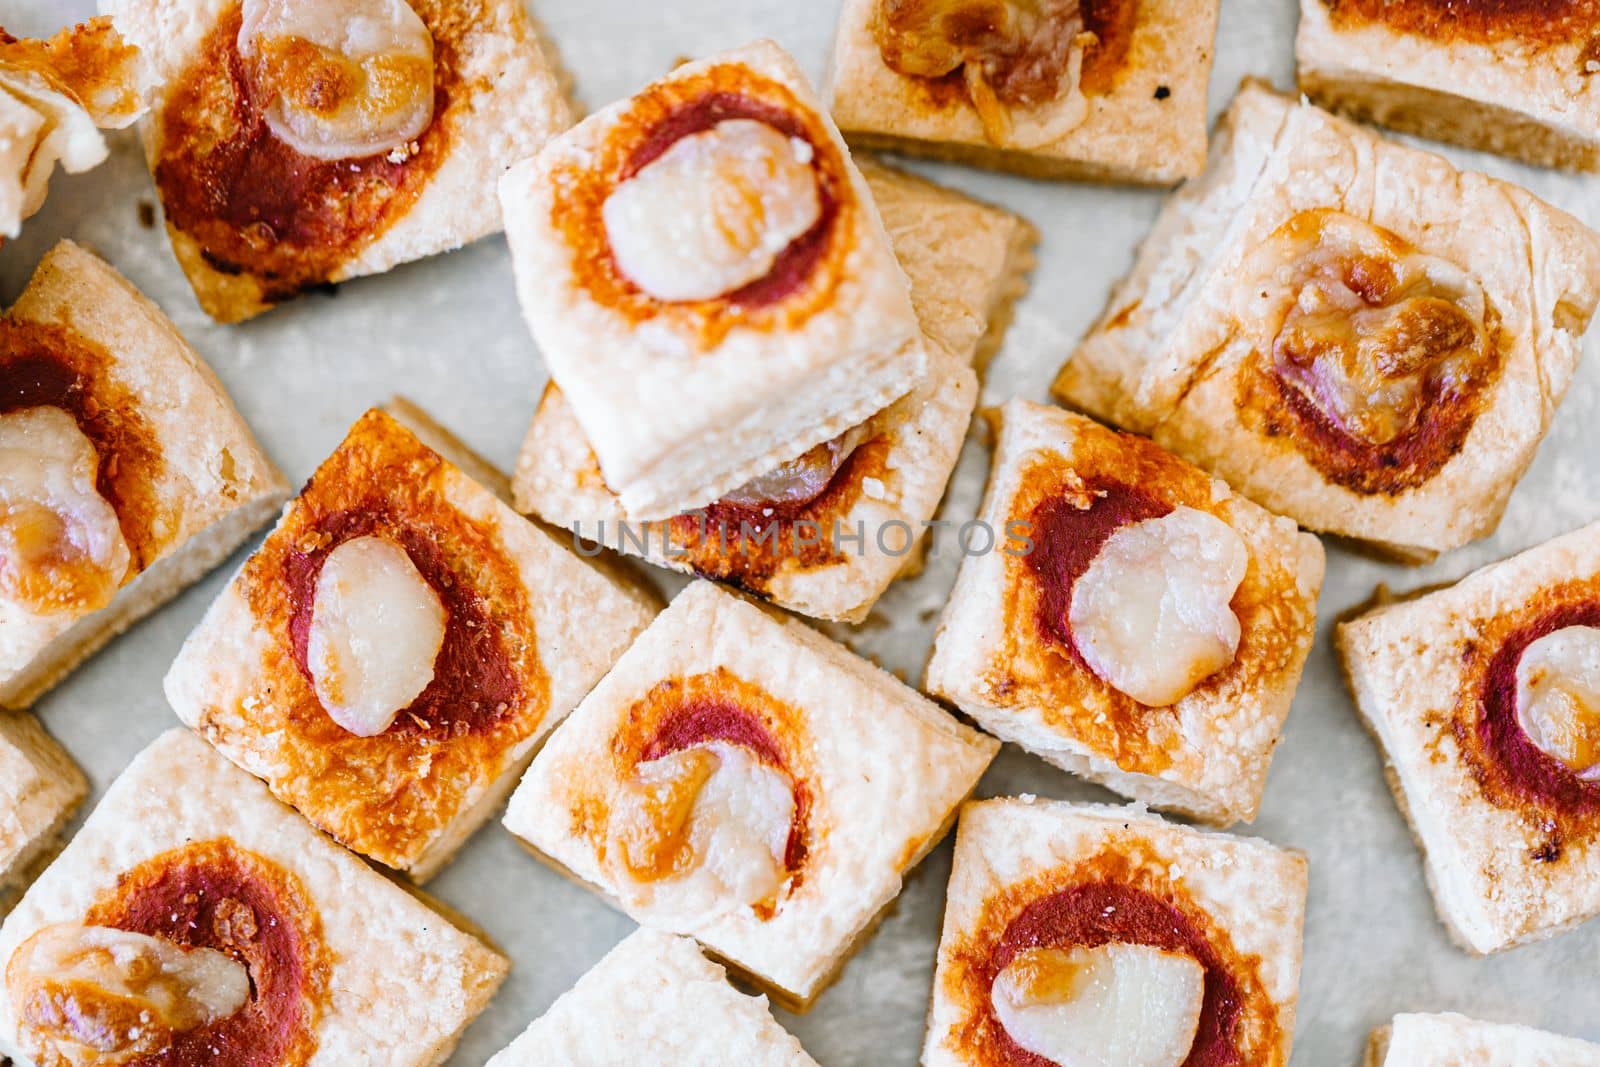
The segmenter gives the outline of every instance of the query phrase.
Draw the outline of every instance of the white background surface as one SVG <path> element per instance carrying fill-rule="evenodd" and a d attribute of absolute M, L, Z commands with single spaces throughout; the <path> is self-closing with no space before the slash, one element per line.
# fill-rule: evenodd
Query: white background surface
<path fill-rule="evenodd" d="M 1317 641 L 1276 758 L 1261 816 L 1249 832 L 1310 853 L 1312 880 L 1294 1064 L 1302 1067 L 1358 1064 L 1367 1031 L 1399 1010 L 1454 1010 L 1600 1039 L 1600 924 L 1488 960 L 1473 960 L 1450 945 L 1425 893 L 1420 858 L 1381 778 L 1378 753 L 1356 722 L 1327 640 L 1332 620 L 1385 582 L 1402 589 L 1452 578 L 1600 516 L 1596 446 L 1600 441 L 1600 364 L 1594 343 L 1532 471 L 1517 491 L 1498 535 L 1419 570 L 1380 565 L 1331 547 Z M 0 252 L 0 299 L 14 300 L 42 252 L 66 235 L 99 251 L 161 305 L 218 372 L 269 452 L 298 485 L 364 409 L 399 391 L 416 399 L 495 462 L 510 467 L 546 374 L 517 312 L 507 251 L 500 239 L 297 301 L 242 327 L 216 327 L 198 310 L 160 228 L 141 228 L 137 209 L 155 195 L 131 135 L 115 135 L 113 159 L 89 176 L 56 179 L 46 209 Z M 987 403 L 1018 393 L 1042 401 L 1053 374 L 1130 260 L 1162 201 L 1161 192 L 1036 183 L 944 166 L 924 171 L 1025 214 L 1044 234 L 1033 290 L 987 383 Z M 453 1064 L 482 1065 L 630 930 L 631 922 L 529 858 L 497 823 L 489 824 L 430 888 L 485 928 L 514 960 L 514 972 L 487 1013 L 469 1031 Z M 833 0 L 535 0 L 590 109 L 636 90 L 675 61 L 770 35 L 820 78 L 836 12 Z M 907 1067 L 917 1061 L 949 861 L 947 842 L 911 877 L 896 910 L 807 1017 L 780 1016 L 825 1067 Z M 101 653 L 38 705 L 40 716 L 87 769 L 98 795 L 138 750 L 177 721 L 163 701 L 159 679 L 216 592 L 231 563 Z M 1288 0 L 1224 0 L 1210 103 L 1215 116 L 1247 73 L 1290 86 L 1295 12 Z M 955 573 L 948 553 L 919 580 L 895 587 L 851 644 L 918 678 L 933 623 Z M 1052 797 L 1106 799 L 1109 795 L 1008 747 L 981 785 L 984 795 L 1029 791 Z M 1466 153 L 1446 154 L 1528 186 L 1594 224 L 1600 224 L 1600 178 L 1561 177 Z M 92 0 L 0 0 L 0 24 L 15 33 L 39 34 L 92 14 Z M 987 462 L 986 449 L 972 440 L 943 515 L 960 519 L 974 515 Z"/>

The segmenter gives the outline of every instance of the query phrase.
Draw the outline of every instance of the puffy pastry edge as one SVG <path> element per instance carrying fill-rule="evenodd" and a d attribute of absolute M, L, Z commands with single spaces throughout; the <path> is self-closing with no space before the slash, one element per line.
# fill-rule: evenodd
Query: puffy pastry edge
<path fill-rule="evenodd" d="M 1580 72 L 1583 41 L 1537 46 L 1513 37 L 1491 44 L 1436 40 L 1377 24 L 1336 27 L 1324 0 L 1300 0 L 1301 16 L 1295 46 L 1299 87 L 1318 105 L 1417 136 L 1501 154 L 1535 164 L 1584 171 L 1600 170 L 1600 94 L 1583 89 L 1590 76 Z"/>
<path fill-rule="evenodd" d="M 1404 146 L 1247 80 L 1219 126 L 1207 170 L 1169 199 L 1128 276 L 1114 287 L 1106 309 L 1057 376 L 1052 392 L 1060 402 L 1127 429 L 1147 434 L 1181 456 L 1227 479 L 1243 494 L 1311 529 L 1347 537 L 1404 562 L 1422 562 L 1492 531 L 1533 456 L 1576 369 L 1582 336 L 1600 298 L 1600 237 L 1576 219 L 1513 185 L 1456 168 L 1436 154 Z M 1234 283 L 1229 272 L 1249 240 L 1259 241 L 1272 228 L 1260 214 L 1276 196 L 1303 210 L 1307 196 L 1294 194 L 1293 182 L 1323 180 L 1301 156 L 1325 152 L 1332 141 L 1344 146 L 1349 168 L 1368 193 L 1408 186 L 1470 205 L 1488 220 L 1514 219 L 1517 233 L 1500 233 L 1490 221 L 1452 231 L 1451 241 L 1495 241 L 1495 264 L 1534 264 L 1524 287 L 1509 295 L 1493 282 L 1490 294 L 1505 318 L 1513 312 L 1528 321 L 1526 330 L 1512 331 L 1501 372 L 1462 447 L 1428 482 L 1394 496 L 1359 494 L 1327 481 L 1290 443 L 1268 440 L 1238 422 L 1234 402 L 1235 375 L 1248 348 L 1217 304 Z M 1375 218 L 1374 222 L 1415 236 L 1424 251 L 1436 251 L 1413 218 Z M 1523 241 L 1531 254 L 1507 257 L 1500 245 L 1507 239 Z"/>
<path fill-rule="evenodd" d="M 1452 1013 L 1430 1014 L 1404 1013 L 1396 1015 L 1391 1022 L 1374 1030 L 1369 1043 L 1366 1067 L 1544 1067 L 1559 1064 L 1563 1067 L 1600 1067 L 1600 1046 L 1518 1024 L 1489 1023 Z"/>
<path fill-rule="evenodd" d="M 597 766 L 592 754 L 608 745 L 620 717 L 635 698 L 658 680 L 722 666 L 804 712 L 813 745 L 813 828 L 822 838 L 820 871 L 813 860 L 800 892 L 765 922 L 746 912 L 675 932 L 693 935 L 724 963 L 790 1010 L 804 1011 L 836 976 L 900 891 L 902 878 L 940 841 L 1000 746 L 997 741 L 961 723 L 892 676 L 803 624 L 702 581 L 687 587 L 551 737 L 509 803 L 504 825 L 538 857 L 622 910 L 589 840 L 575 833 L 564 801 L 574 780 L 572 765 Z M 876 766 L 903 785 L 893 796 L 875 790 L 868 774 Z M 891 770 L 906 767 L 916 747 L 928 757 L 913 779 Z M 857 799 L 878 804 L 877 811 L 847 804 L 843 794 L 854 785 Z M 856 832 L 841 838 L 842 823 Z"/>
<path fill-rule="evenodd" d="M 796 1040 L 771 1017 L 765 997 L 741 995 L 728 982 L 723 968 L 705 957 L 693 940 L 642 927 L 618 944 L 509 1046 L 491 1059 L 487 1067 L 531 1067 L 556 1060 L 578 1067 L 604 1067 L 627 1053 L 657 1061 L 678 1056 L 673 1062 L 736 1062 L 754 1067 L 818 1067 Z"/>
<path fill-rule="evenodd" d="M 1359 717 L 1379 747 L 1387 783 L 1424 859 L 1426 878 L 1440 918 L 1459 947 L 1480 956 L 1551 937 L 1600 913 L 1600 844 L 1567 842 L 1557 867 L 1528 861 L 1529 851 L 1547 840 L 1516 813 L 1498 807 L 1483 796 L 1448 727 L 1464 680 L 1459 646 L 1479 634 L 1480 621 L 1494 616 L 1500 606 L 1520 604 L 1533 591 L 1561 581 L 1600 573 L 1600 525 L 1589 525 L 1474 572 L 1450 587 L 1386 603 L 1337 626 L 1334 643 Z M 1392 599 L 1380 587 L 1378 601 Z"/>
<path fill-rule="evenodd" d="M 1300 634 L 1292 666 L 1274 685 L 1260 687 L 1251 706 L 1241 706 L 1221 695 L 1190 695 L 1173 706 L 1184 721 L 1186 734 L 1199 733 L 1204 742 L 1189 749 L 1189 759 L 1155 775 L 1120 769 L 1113 760 L 1049 724 L 1044 708 L 1001 704 L 980 680 L 1004 664 L 1001 658 L 1007 643 L 1007 558 L 999 551 L 965 559 L 935 632 L 933 650 L 925 670 L 924 686 L 931 694 L 955 704 L 987 730 L 1054 765 L 1150 805 L 1180 812 L 1217 827 L 1255 818 L 1271 760 L 1314 637 L 1312 629 Z M 1069 412 L 1014 399 L 1001 409 L 999 438 L 979 517 L 997 531 L 1005 531 L 1023 466 L 1042 451 L 1061 451 L 1070 463 L 1077 432 L 1093 423 Z M 1312 619 L 1325 568 L 1321 542 L 1215 482 L 1215 496 L 1226 500 L 1225 519 L 1244 539 L 1253 557 L 1272 559 L 1297 577 L 1296 594 L 1309 604 Z M 1219 721 L 1232 720 L 1245 736 L 1221 734 Z"/>
<path fill-rule="evenodd" d="M 88 782 L 69 754 L 47 733 L 37 719 L 28 713 L 0 711 L 0 781 L 6 782 L 6 816 L 0 820 L 0 913 L 4 913 L 53 855 L 61 830 L 87 794 Z"/>
<path fill-rule="evenodd" d="M 210 571 L 267 521 L 288 495 L 290 486 L 260 447 L 215 373 L 184 339 L 172 322 L 113 267 L 69 241 L 63 241 L 42 259 L 27 288 L 7 314 L 22 321 L 60 322 L 114 356 L 113 374 L 144 400 L 139 411 L 154 427 L 164 455 L 178 480 L 205 458 L 225 453 L 233 459 L 232 500 L 221 494 L 195 496 L 179 483 L 158 487 L 158 504 L 183 504 L 175 510 L 184 520 L 161 556 L 122 589 L 105 609 L 75 619 L 51 618 L 34 622 L 49 643 L 0 680 L 0 705 L 24 709 L 105 644 Z"/>

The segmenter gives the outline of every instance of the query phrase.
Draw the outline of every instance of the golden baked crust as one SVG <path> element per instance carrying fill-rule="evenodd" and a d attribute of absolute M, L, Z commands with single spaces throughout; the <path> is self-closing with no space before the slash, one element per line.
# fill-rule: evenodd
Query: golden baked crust
<path fill-rule="evenodd" d="M 1008 1036 L 991 1009 L 990 989 L 999 971 L 1023 948 L 1144 944 L 1195 958 L 1206 969 L 1206 994 L 1191 1056 L 1194 1062 L 1232 1062 L 1281 1067 L 1289 1061 L 1295 1018 L 1307 876 L 1305 857 L 1255 841 L 1172 826 L 1134 808 L 1068 804 L 1024 797 L 972 801 L 962 807 L 922 1063 L 930 1067 L 999 1067 L 1032 1060 Z"/>
<path fill-rule="evenodd" d="M 1324 558 L 1317 540 L 1228 491 L 1225 486 L 1146 440 L 1110 430 L 1070 413 L 1012 400 L 1001 412 L 1000 439 L 981 517 L 1001 540 L 994 552 L 966 559 L 941 621 L 925 676 L 928 691 L 953 702 L 993 732 L 1064 768 L 1160 807 L 1170 807 L 1219 826 L 1255 817 L 1269 762 L 1312 642 Z M 1111 686 L 1087 666 L 1061 630 L 1062 603 L 1057 574 L 1090 534 L 1166 513 L 1181 505 L 1209 513 L 1232 527 L 1249 548 L 1250 566 L 1230 605 L 1242 628 L 1234 660 L 1168 708 L 1149 708 Z"/>
<path fill-rule="evenodd" d="M 354 850 L 424 879 L 446 859 L 523 767 L 536 741 L 559 720 L 649 617 L 652 604 L 580 563 L 385 413 L 366 413 L 308 483 L 192 636 L 167 677 L 168 696 L 178 713 L 233 760 L 267 780 L 275 793 Z M 325 712 L 304 665 L 317 575 L 328 552 L 349 539 L 376 533 L 400 544 L 445 607 L 449 619 L 431 683 L 383 734 L 365 739 L 348 732 Z M 566 646 L 566 626 L 588 626 L 587 650 L 552 664 L 551 649 Z M 579 600 L 594 614 L 579 619 L 573 608 Z"/>
<path fill-rule="evenodd" d="M 41 74 L 76 99 L 101 128 L 120 128 L 134 121 L 143 110 L 136 69 L 137 50 L 122 38 L 109 17 L 103 16 L 66 28 L 48 39 L 17 38 L 0 29 L 0 68 L 22 69 Z"/>
<path fill-rule="evenodd" d="M 1089 112 L 1083 122 L 1060 139 L 1033 150 L 998 146 L 986 139 L 983 125 L 957 75 L 938 80 L 910 77 L 889 67 L 872 30 L 881 0 L 847 0 L 843 7 L 832 54 L 827 97 L 836 119 L 853 146 L 911 152 L 1041 177 L 1167 184 L 1200 172 L 1205 158 L 1206 101 L 1218 7 L 1212 0 L 1182 0 L 1159 4 L 1131 4 L 1118 0 L 1084 3 L 1085 26 L 1101 39 L 1085 53 L 1082 80 Z"/>
<path fill-rule="evenodd" d="M 1505 182 L 1458 170 L 1441 157 L 1379 138 L 1362 128 L 1247 82 L 1223 122 L 1207 173 L 1171 198 L 1129 276 L 1114 289 L 1105 311 L 1060 373 L 1052 390 L 1058 400 L 1141 434 L 1229 482 L 1240 493 L 1312 530 L 1340 534 L 1421 561 L 1493 530 L 1518 479 L 1527 467 L 1573 375 L 1600 292 L 1600 239 L 1579 221 Z M 1263 342 L 1248 317 L 1289 290 L 1253 286 L 1258 260 L 1297 217 L 1332 214 L 1348 229 L 1376 233 L 1432 264 L 1428 271 L 1454 274 L 1483 308 L 1474 320 L 1493 344 L 1493 355 L 1461 401 L 1425 407 L 1405 435 L 1379 448 L 1353 450 L 1302 429 L 1308 422 L 1261 385 L 1263 364 L 1283 376 L 1276 345 Z M 1329 463 L 1331 449 L 1352 455 Z M 1380 299 L 1374 313 L 1394 311 Z"/>
<path fill-rule="evenodd" d="M 142 111 L 135 50 L 121 39 L 108 19 L 102 18 L 64 29 L 49 39 L 16 38 L 0 27 L 0 187 L 0 243 L 19 234 L 23 221 L 36 212 L 46 200 L 49 181 L 58 164 L 69 173 L 82 173 L 104 161 L 109 151 L 99 130 L 129 125 Z"/>
<path fill-rule="evenodd" d="M 147 155 L 163 204 L 175 253 L 206 312 L 224 323 L 248 318 L 308 289 L 390 269 L 399 263 L 446 251 L 499 230 L 491 188 L 501 172 L 571 123 L 571 112 L 558 73 L 522 4 L 503 0 L 416 0 L 412 3 L 434 40 L 436 100 L 434 120 L 407 152 L 332 162 L 310 160 L 273 137 L 249 98 L 236 42 L 240 24 L 240 0 L 112 0 L 106 5 L 126 35 L 140 46 L 160 91 L 144 130 Z"/>

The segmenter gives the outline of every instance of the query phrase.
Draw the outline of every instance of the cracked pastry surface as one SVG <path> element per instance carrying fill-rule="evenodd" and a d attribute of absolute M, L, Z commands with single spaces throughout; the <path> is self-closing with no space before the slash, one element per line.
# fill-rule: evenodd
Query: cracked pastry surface
<path fill-rule="evenodd" d="M 1227 113 L 1205 175 L 1172 198 L 1101 317 L 1057 377 L 1053 393 L 1064 403 L 1141 434 L 1227 481 L 1242 494 L 1310 529 L 1352 538 L 1409 561 L 1421 561 L 1493 531 L 1572 377 L 1600 291 L 1600 238 L 1577 220 L 1509 184 L 1456 168 L 1440 157 L 1389 140 L 1248 82 Z"/>

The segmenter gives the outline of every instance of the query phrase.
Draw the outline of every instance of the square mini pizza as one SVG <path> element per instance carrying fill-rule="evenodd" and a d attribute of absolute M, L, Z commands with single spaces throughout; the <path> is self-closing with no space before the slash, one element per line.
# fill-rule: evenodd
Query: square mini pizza
<path fill-rule="evenodd" d="M 836 973 L 900 889 L 903 877 L 940 839 L 999 747 L 889 675 L 797 621 L 787 620 L 701 581 L 679 595 L 549 740 L 511 800 L 504 825 L 543 856 L 644 924 L 693 937 L 786 1005 L 802 1011 Z"/>
<path fill-rule="evenodd" d="M 0 321 L 0 495 L 9 501 L 0 520 L 0 707 L 26 707 L 106 642 L 174 596 L 231 553 L 286 498 L 289 488 L 258 445 L 216 377 L 165 316 L 107 264 L 68 241 L 46 255 L 23 294 Z"/>
<path fill-rule="evenodd" d="M 606 671 L 659 607 L 654 596 L 579 558 L 463 471 L 464 449 L 430 423 L 419 427 L 452 461 L 389 412 L 366 413 L 287 509 L 281 522 L 220 596 L 185 644 L 165 681 L 167 697 L 180 718 L 340 843 L 422 881 L 436 872 L 509 793 L 538 743 Z M 420 425 L 412 409 L 393 407 L 411 425 Z"/>
<path fill-rule="evenodd" d="M 1012 304 L 1025 288 L 1036 232 L 1021 218 L 900 172 L 863 160 L 862 169 L 911 284 L 911 294 L 928 343 L 930 372 L 912 392 L 857 426 L 696 511 L 662 522 L 632 522 L 607 485 L 592 451 L 558 386 L 548 385 L 519 457 L 515 485 L 517 507 L 576 534 L 665 567 L 727 582 L 800 613 L 825 619 L 860 622 L 896 577 L 919 565 L 926 521 L 933 518 L 959 456 L 979 390 L 972 363 L 998 346 Z"/>
<path fill-rule="evenodd" d="M 764 998 L 742 995 L 727 982 L 723 969 L 705 957 L 695 941 L 643 927 L 620 943 L 511 1045 L 490 1060 L 488 1067 L 616 1067 L 623 1064 L 674 1064 L 717 1067 L 817 1067 L 798 1042 L 771 1017 Z"/>
<path fill-rule="evenodd" d="M 484 1009 L 510 967 L 500 955 L 324 837 L 186 730 L 164 734 L 129 765 L 73 840 L 0 927 L 0 1051 L 35 1064 L 223 1063 L 230 1067 L 380 1063 L 390 1067 L 425 1067 L 444 1062 L 465 1026 Z"/>
<path fill-rule="evenodd" d="M 1041 177 L 1170 184 L 1201 171 L 1206 155 L 1206 101 L 1219 7 L 1217 0 L 1088 0 L 1048 0 L 1028 4 L 992 0 L 845 0 L 833 49 L 828 97 L 835 118 L 851 144 L 924 154 Z"/>
<path fill-rule="evenodd" d="M 1270 762 L 1312 641 L 1325 557 L 1318 540 L 1229 491 L 1225 485 L 1141 438 L 1117 432 L 1065 411 L 1013 399 L 1000 413 L 1000 434 L 980 522 L 988 533 L 966 557 L 945 609 L 926 674 L 926 689 L 961 708 L 987 730 L 1062 768 L 1136 798 L 1220 825 L 1255 817 Z"/>
<path fill-rule="evenodd" d="M 1128 277 L 1114 289 L 1106 311 L 1057 378 L 1054 394 L 1063 402 L 1154 440 L 1227 481 L 1247 497 L 1312 529 L 1353 538 L 1416 561 L 1492 532 L 1571 380 L 1600 290 L 1600 238 L 1577 220 L 1512 185 L 1456 168 L 1439 156 L 1380 138 L 1362 128 L 1247 82 L 1223 122 L 1206 175 L 1171 198 Z"/>
<path fill-rule="evenodd" d="M 908 391 L 926 370 L 926 357 L 907 284 L 865 181 L 796 62 L 777 46 L 765 41 L 682 66 L 636 95 L 588 118 L 507 175 L 499 185 L 521 306 L 547 365 L 629 515 L 662 520 L 717 499 L 752 478 L 844 432 Z"/>
<path fill-rule="evenodd" d="M 1454 1014 L 1399 1014 L 1387 1025 L 1373 1032 L 1365 1067 L 1600 1067 L 1600 1045 L 1517 1025 L 1482 1022 Z"/>
<path fill-rule="evenodd" d="M 1600 169 L 1600 91 L 1590 84 L 1600 70 L 1600 10 L 1581 0 L 1559 0 L 1541 5 L 1457 4 L 1444 0 L 1303 0 L 1296 46 L 1299 85 L 1317 104 L 1409 133 L 1520 158 L 1531 163 L 1589 171 Z"/>
<path fill-rule="evenodd" d="M 1023 798 L 970 802 L 961 811 L 922 1063 L 927 1067 L 1007 1067 L 1014 1064 L 1248 1064 L 1252 1067 L 1286 1067 L 1295 1023 L 1307 881 L 1306 858 L 1261 841 L 1187 829 L 1132 808 L 1072 804 Z"/>
<path fill-rule="evenodd" d="M 1425 856 L 1428 878 L 1441 917 L 1458 943 L 1478 955 L 1545 938 L 1600 913 L 1600 525 L 1591 525 L 1472 574 L 1452 587 L 1379 608 L 1338 628 L 1338 647 L 1358 710 L 1382 748 L 1390 784 Z"/>
<path fill-rule="evenodd" d="M 501 230 L 493 184 L 510 165 L 534 152 L 573 120 L 562 79 L 521 0 L 319 0 L 315 3 L 283 3 L 278 0 L 104 0 L 118 27 L 143 53 L 152 90 L 151 113 L 143 124 L 145 149 L 175 253 L 206 313 L 223 322 L 241 321 L 306 291 L 444 252 Z"/>
<path fill-rule="evenodd" d="M 51 738 L 31 714 L 0 710 L 0 784 L 5 803 L 0 808 L 0 913 L 4 912 L 55 845 L 60 830 L 87 793 L 87 781 L 70 756 Z"/>

